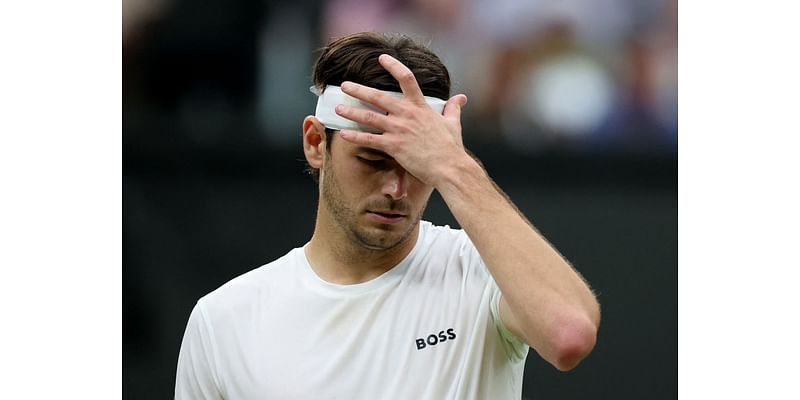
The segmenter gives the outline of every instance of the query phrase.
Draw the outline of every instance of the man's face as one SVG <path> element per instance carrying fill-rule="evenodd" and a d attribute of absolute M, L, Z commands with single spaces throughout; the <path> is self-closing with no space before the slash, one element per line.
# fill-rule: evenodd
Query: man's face
<path fill-rule="evenodd" d="M 322 173 L 322 198 L 333 220 L 341 227 L 352 241 L 364 247 L 375 250 L 388 250 L 406 242 L 414 232 L 421 218 L 428 200 L 432 192 L 432 187 L 427 186 L 406 171 L 395 161 L 386 155 L 371 149 L 355 145 L 335 136 L 331 142 L 330 153 L 326 155 Z"/>

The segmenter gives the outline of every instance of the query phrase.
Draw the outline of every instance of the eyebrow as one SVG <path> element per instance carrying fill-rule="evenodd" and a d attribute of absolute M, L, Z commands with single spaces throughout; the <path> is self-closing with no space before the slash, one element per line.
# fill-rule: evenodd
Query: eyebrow
<path fill-rule="evenodd" d="M 392 160 L 394 158 L 383 152 L 382 151 L 375 149 L 361 146 L 361 147 L 356 148 L 356 153 L 366 153 L 381 157 Z"/>

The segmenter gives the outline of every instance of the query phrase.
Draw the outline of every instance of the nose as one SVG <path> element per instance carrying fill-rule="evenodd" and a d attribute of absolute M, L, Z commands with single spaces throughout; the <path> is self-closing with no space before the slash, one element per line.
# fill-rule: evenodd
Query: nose
<path fill-rule="evenodd" d="M 408 182 L 408 173 L 401 167 L 397 166 L 397 167 L 386 170 L 382 190 L 382 194 L 389 196 L 394 200 L 399 200 L 404 198 L 407 196 Z"/>

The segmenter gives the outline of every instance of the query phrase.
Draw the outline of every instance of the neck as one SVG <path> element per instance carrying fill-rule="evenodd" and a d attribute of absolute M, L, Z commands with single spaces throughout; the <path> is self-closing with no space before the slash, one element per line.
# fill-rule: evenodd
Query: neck
<path fill-rule="evenodd" d="M 405 241 L 390 249 L 375 249 L 369 248 L 351 238 L 342 226 L 337 223 L 326 213 L 321 208 L 318 212 L 314 233 L 305 250 L 306 256 L 312 268 L 317 275 L 327 282 L 346 285 L 366 282 L 379 276 L 391 269 L 403 260 L 411 251 L 416 243 L 419 233 L 419 226 L 415 229 L 413 234 Z"/>

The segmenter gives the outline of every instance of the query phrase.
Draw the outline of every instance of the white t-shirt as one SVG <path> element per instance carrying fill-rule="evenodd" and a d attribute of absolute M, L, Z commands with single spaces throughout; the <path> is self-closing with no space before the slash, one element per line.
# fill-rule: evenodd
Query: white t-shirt
<path fill-rule="evenodd" d="M 418 240 L 410 254 L 391 270 L 367 282 L 351 285 L 332 284 L 318 277 L 308 263 L 303 248 L 297 248 L 280 258 L 234 279 L 199 300 L 190 316 L 179 355 L 175 393 L 177 399 L 521 399 L 522 377 L 528 347 L 504 327 L 499 316 L 500 291 L 465 232 L 421 221 Z"/>

